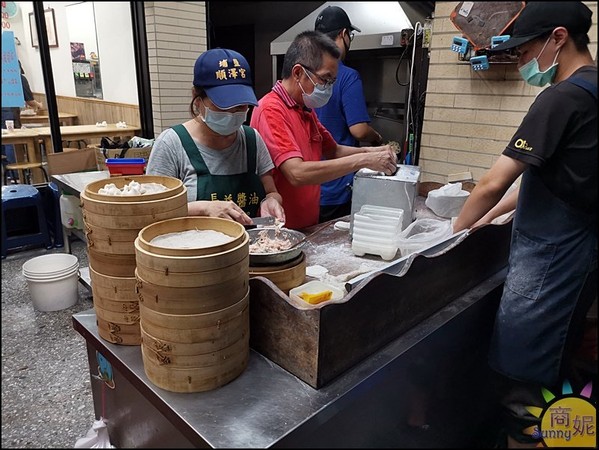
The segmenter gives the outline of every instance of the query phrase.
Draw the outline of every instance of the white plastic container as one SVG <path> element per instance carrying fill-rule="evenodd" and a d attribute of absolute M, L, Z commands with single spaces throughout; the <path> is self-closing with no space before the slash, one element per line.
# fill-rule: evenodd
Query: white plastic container
<path fill-rule="evenodd" d="M 391 261 L 395 256 L 398 249 L 394 243 L 389 244 L 388 240 L 377 242 L 370 240 L 362 240 L 354 237 L 352 241 L 352 251 L 357 256 L 363 256 L 366 254 L 379 255 L 384 261 Z"/>
<path fill-rule="evenodd" d="M 353 253 L 358 256 L 363 256 L 366 254 L 378 255 L 385 260 L 390 260 L 394 258 L 397 252 L 397 238 L 402 229 L 403 215 L 403 210 L 397 208 L 383 207 L 372 205 L 363 205 L 359 212 L 354 213 L 353 218 L 352 249 Z"/>
<path fill-rule="evenodd" d="M 59 201 L 61 214 L 61 221 L 64 227 L 70 228 L 83 229 L 83 220 L 82 209 L 80 205 L 80 200 L 74 196 L 66 194 L 62 194 Z"/>
<path fill-rule="evenodd" d="M 382 234 L 389 237 L 395 237 L 401 230 L 401 223 L 398 219 L 383 217 L 372 216 L 367 214 L 362 214 L 356 213 L 354 216 L 354 236 L 367 235 L 373 233 L 378 234 Z"/>
<path fill-rule="evenodd" d="M 311 294 L 315 294 L 324 291 L 330 290 L 332 294 L 331 298 L 328 301 L 341 299 L 344 295 L 344 291 L 337 287 L 319 280 L 313 280 L 289 290 L 289 297 L 299 302 L 303 302 L 307 305 L 310 305 L 306 302 L 299 296 L 304 292 Z"/>
<path fill-rule="evenodd" d="M 403 225 L 403 219 L 404 211 L 399 208 L 395 208 L 372 205 L 363 205 L 360 210 L 360 214 L 367 214 L 376 215 L 382 217 L 387 217 L 398 218 Z"/>
<path fill-rule="evenodd" d="M 79 263 L 76 256 L 64 253 L 42 255 L 32 259 L 23 264 L 22 269 L 23 275 L 27 282 L 34 308 L 45 312 L 63 310 L 76 304 L 78 299 Z"/>

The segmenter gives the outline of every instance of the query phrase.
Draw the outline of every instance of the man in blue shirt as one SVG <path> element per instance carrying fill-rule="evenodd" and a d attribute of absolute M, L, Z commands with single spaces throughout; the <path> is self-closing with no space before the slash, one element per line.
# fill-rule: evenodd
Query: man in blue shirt
<path fill-rule="evenodd" d="M 369 125 L 371 120 L 368 113 L 363 93 L 362 81 L 359 74 L 355 69 L 345 66 L 343 62 L 349 50 L 355 31 L 362 31 L 352 24 L 346 12 L 338 6 L 327 6 L 317 17 L 315 24 L 315 30 L 323 32 L 334 40 L 339 48 L 341 53 L 338 69 L 337 79 L 333 87 L 332 97 L 325 106 L 315 109 L 318 118 L 331 134 L 337 143 L 357 147 L 363 142 L 369 143 L 374 146 L 383 145 L 383 139 L 380 134 Z M 341 177 L 321 184 L 320 213 L 319 221 L 322 222 L 351 214 L 351 197 L 354 172 Z"/>

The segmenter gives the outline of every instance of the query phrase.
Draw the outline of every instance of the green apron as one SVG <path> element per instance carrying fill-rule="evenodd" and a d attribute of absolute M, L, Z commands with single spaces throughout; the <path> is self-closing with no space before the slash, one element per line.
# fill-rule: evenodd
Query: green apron
<path fill-rule="evenodd" d="M 246 138 L 247 164 L 247 172 L 233 175 L 212 175 L 209 171 L 201 154 L 191 136 L 183 125 L 179 124 L 172 128 L 177 133 L 188 156 L 197 174 L 197 193 L 196 200 L 210 200 L 233 201 L 251 217 L 256 217 L 259 212 L 260 201 L 265 198 L 266 193 L 260 178 L 256 173 L 257 152 L 255 132 L 252 128 L 244 125 L 243 127 Z"/>

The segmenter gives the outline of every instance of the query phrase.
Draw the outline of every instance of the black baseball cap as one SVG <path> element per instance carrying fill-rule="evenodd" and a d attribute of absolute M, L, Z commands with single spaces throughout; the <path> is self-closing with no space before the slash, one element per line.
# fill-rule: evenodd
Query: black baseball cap
<path fill-rule="evenodd" d="M 359 28 L 352 24 L 346 12 L 341 8 L 337 6 L 328 6 L 318 14 L 315 23 L 315 30 L 325 33 L 338 30 L 345 28 L 351 31 L 356 30 L 354 31 L 362 32 Z"/>
<path fill-rule="evenodd" d="M 532 40 L 558 27 L 565 27 L 569 33 L 575 34 L 580 33 L 588 33 L 592 23 L 592 11 L 580 1 L 567 1 L 563 2 L 528 2 L 514 22 L 511 38 L 489 50 L 498 51 L 514 48 Z"/>

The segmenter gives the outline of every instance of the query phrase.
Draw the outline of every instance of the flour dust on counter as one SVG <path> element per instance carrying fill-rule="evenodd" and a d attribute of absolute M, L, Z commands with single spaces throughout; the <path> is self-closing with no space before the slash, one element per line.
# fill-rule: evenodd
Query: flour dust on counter
<path fill-rule="evenodd" d="M 308 243 L 304 250 L 307 253 L 308 266 L 319 265 L 328 270 L 327 277 L 341 277 L 346 274 L 375 270 L 388 265 L 389 261 L 384 261 L 379 257 L 367 255 L 360 257 L 354 255 L 351 246 L 351 242 L 348 237 L 346 241 L 340 242 L 336 241 L 316 245 L 312 243 Z"/>

